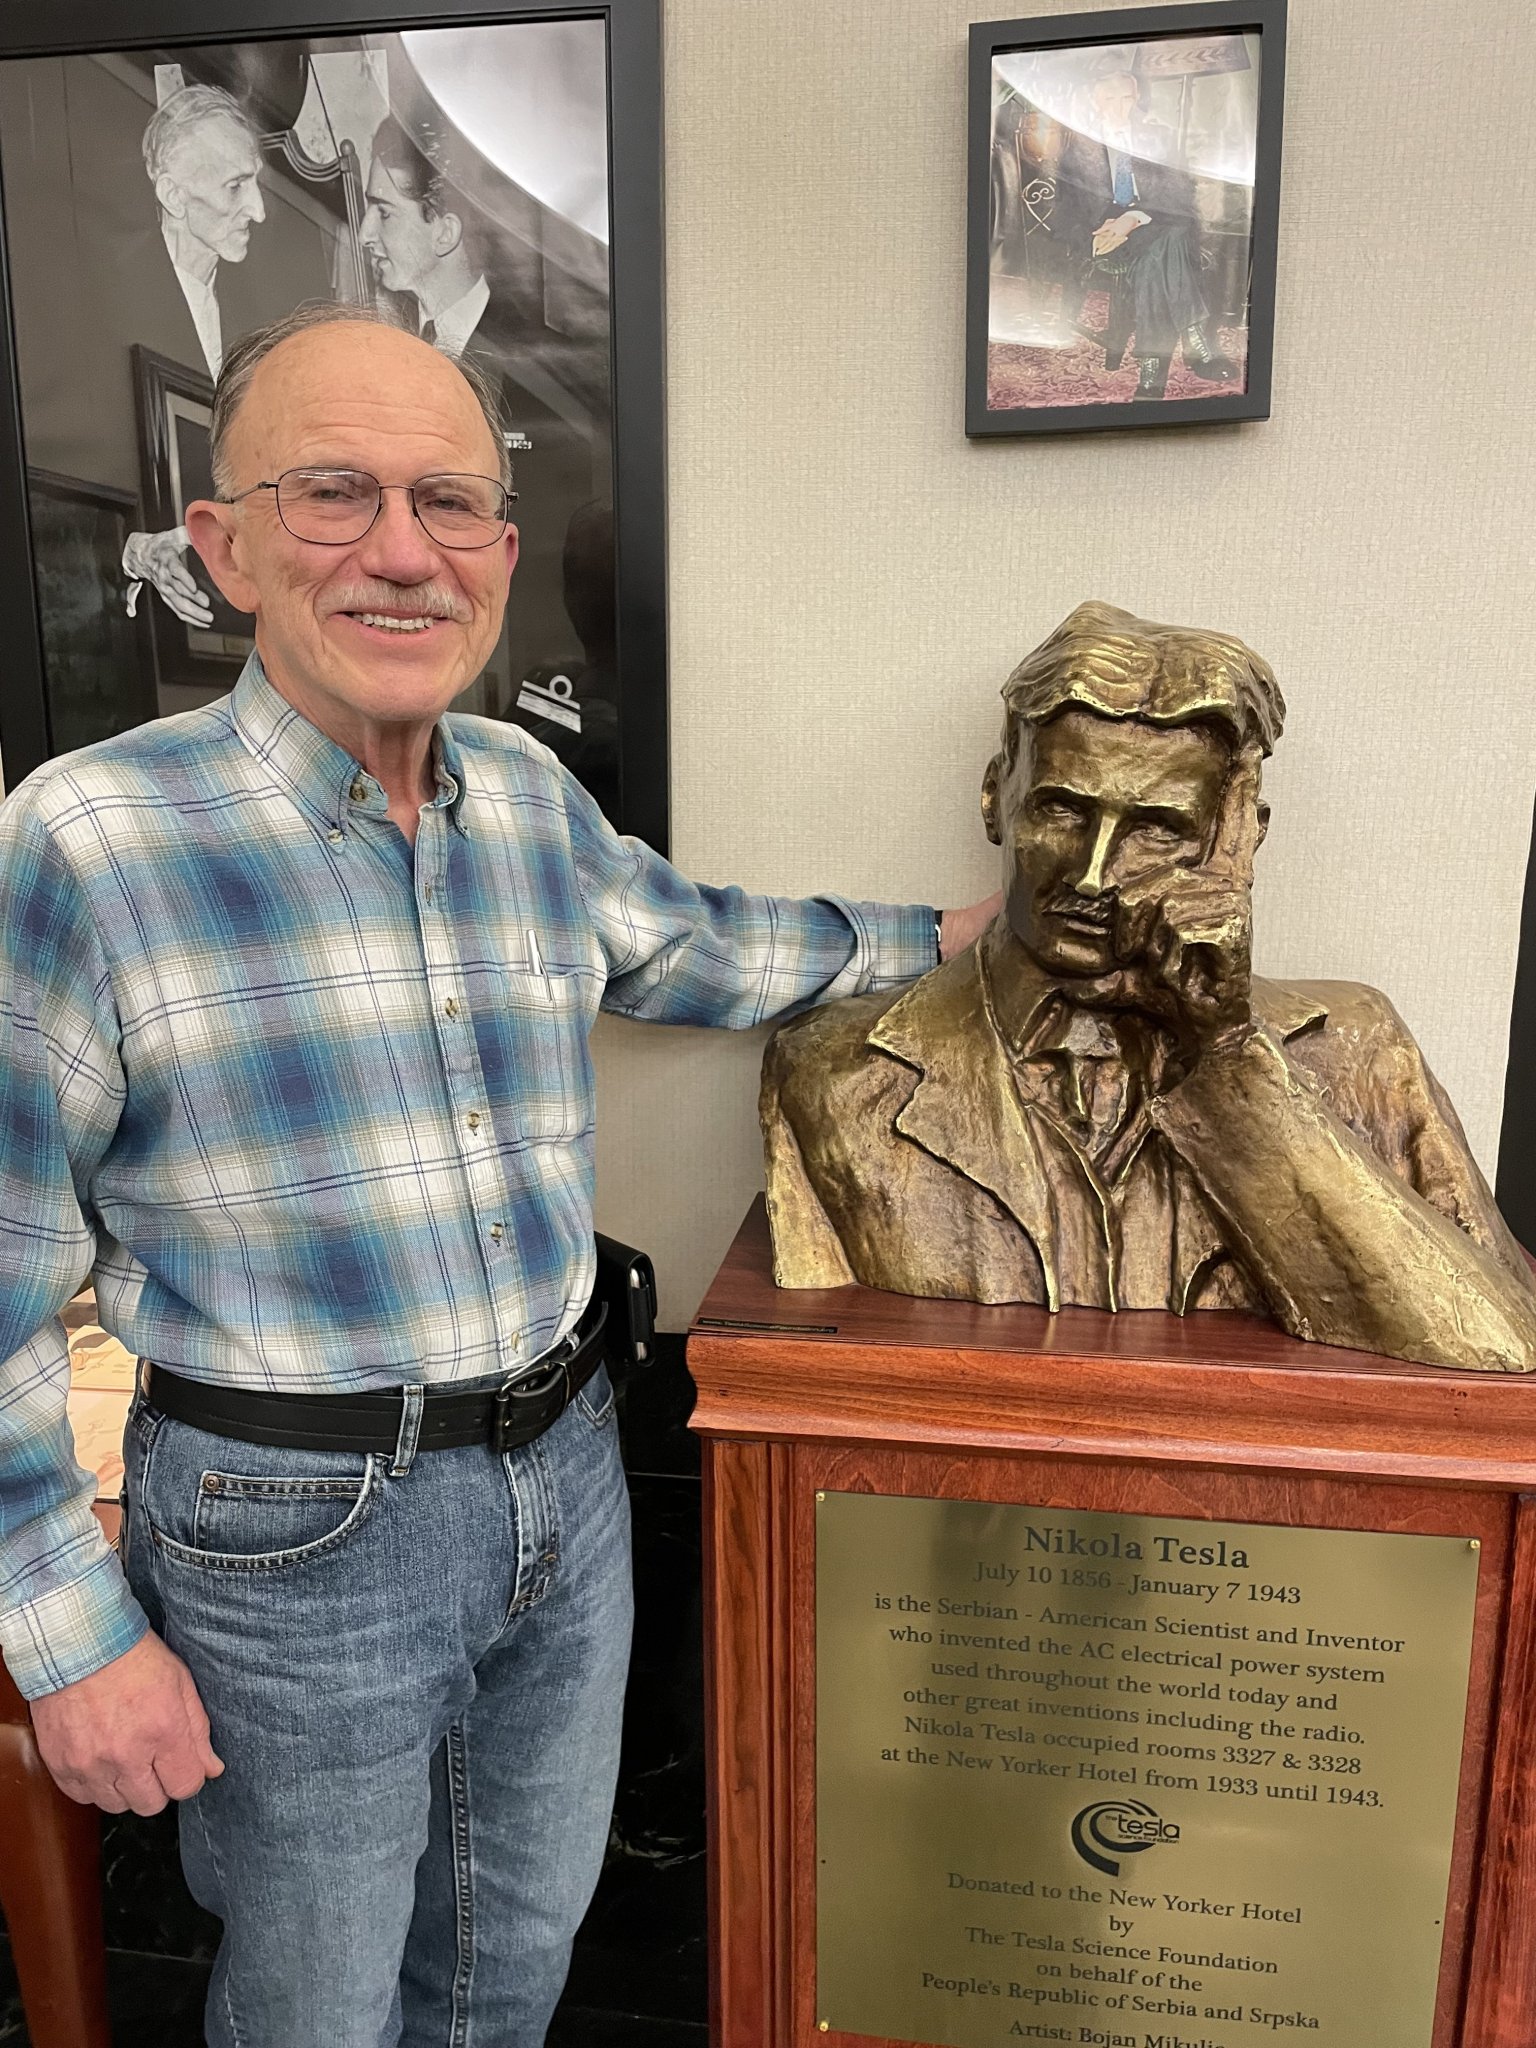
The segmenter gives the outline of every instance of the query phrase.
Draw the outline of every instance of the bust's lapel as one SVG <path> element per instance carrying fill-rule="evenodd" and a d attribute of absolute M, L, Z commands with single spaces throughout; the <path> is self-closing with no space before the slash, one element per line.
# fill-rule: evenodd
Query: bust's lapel
<path fill-rule="evenodd" d="M 868 1043 L 917 1070 L 921 1077 L 913 1095 L 894 1120 L 897 1132 L 995 1195 L 1018 1221 L 1039 1256 L 1050 1309 L 1060 1306 L 1054 1260 L 1055 1221 L 1050 1194 L 1031 1129 L 1019 1103 L 1008 1058 L 987 1010 L 975 948 L 926 975 L 884 1013 L 869 1035 Z"/>

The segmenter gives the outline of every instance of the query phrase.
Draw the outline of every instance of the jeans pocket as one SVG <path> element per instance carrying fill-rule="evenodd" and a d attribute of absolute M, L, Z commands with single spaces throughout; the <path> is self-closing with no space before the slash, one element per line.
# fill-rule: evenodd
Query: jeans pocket
<path fill-rule="evenodd" d="M 590 1423 L 599 1428 L 606 1426 L 615 1411 L 615 1394 L 606 1366 L 600 1366 L 596 1373 L 576 1392 L 575 1401 Z"/>
<path fill-rule="evenodd" d="M 377 1496 L 380 1460 L 368 1453 L 322 1452 L 252 1445 L 211 1434 L 175 1420 L 159 1417 L 145 1460 L 139 1498 L 145 1523 L 160 1554 L 204 1569 L 251 1572 L 298 1568 L 347 1544 L 368 1518 Z"/>

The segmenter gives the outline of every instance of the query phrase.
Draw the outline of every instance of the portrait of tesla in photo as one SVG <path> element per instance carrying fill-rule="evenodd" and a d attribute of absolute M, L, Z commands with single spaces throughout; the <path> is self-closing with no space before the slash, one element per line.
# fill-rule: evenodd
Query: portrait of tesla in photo
<path fill-rule="evenodd" d="M 472 358 L 499 391 L 519 503 L 520 560 L 502 641 L 461 708 L 547 727 L 550 678 L 571 692 L 549 740 L 590 787 L 617 790 L 617 669 L 592 654 L 569 607 L 572 535 L 607 535 L 606 558 L 582 541 L 585 575 L 611 613 L 614 570 L 606 29 L 597 18 L 29 57 L 0 65 L 5 221 L 28 470 L 53 480 L 51 503 L 109 505 L 127 537 L 109 576 L 99 544 L 67 582 L 62 561 L 36 564 L 42 600 L 98 622 L 99 656 L 121 680 L 84 698 L 100 731 L 52 706 L 55 726 L 98 739 L 144 717 L 190 709 L 230 689 L 250 646 L 250 621 L 222 600 L 189 547 L 182 506 L 202 494 L 212 382 L 239 336 L 315 299 L 373 306 L 455 358 Z M 121 674 L 125 647 L 136 651 L 138 674 Z"/>
<path fill-rule="evenodd" d="M 993 56 L 986 397 L 990 409 L 1043 408 L 1169 400 L 1245 391 L 1262 38 L 1237 32 L 997 53 Z"/>

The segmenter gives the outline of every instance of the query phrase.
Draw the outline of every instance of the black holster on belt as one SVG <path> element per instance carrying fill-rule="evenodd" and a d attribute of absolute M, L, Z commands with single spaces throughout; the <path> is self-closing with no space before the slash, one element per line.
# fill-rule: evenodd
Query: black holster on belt
<path fill-rule="evenodd" d="M 631 1369 L 651 1363 L 655 1354 L 656 1283 L 652 1263 L 647 1255 L 601 1233 L 595 1233 L 596 1271 L 593 1300 L 607 1305 L 605 1338 L 611 1375 L 624 1377 Z"/>

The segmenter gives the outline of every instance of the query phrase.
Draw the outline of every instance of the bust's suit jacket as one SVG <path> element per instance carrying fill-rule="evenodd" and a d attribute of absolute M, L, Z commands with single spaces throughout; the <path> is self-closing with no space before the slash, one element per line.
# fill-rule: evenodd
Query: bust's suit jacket
<path fill-rule="evenodd" d="M 1499 1216 L 1451 1106 L 1389 1001 L 1355 983 L 1254 983 L 1257 1033 L 1244 1044 L 1205 1057 L 1179 1085 L 1145 1100 L 1111 1186 L 1103 1184 L 1052 1119 L 1023 1093 L 988 997 L 980 949 L 972 949 L 900 992 L 836 1003 L 781 1027 L 766 1054 L 761 1102 L 778 1282 L 789 1288 L 859 1283 L 927 1296 L 1113 1308 L 1267 1307 L 1293 1335 L 1437 1363 L 1536 1370 L 1536 1296 L 1524 1256 Z"/>

